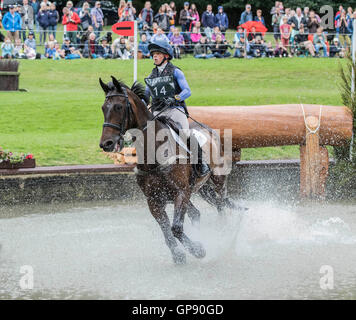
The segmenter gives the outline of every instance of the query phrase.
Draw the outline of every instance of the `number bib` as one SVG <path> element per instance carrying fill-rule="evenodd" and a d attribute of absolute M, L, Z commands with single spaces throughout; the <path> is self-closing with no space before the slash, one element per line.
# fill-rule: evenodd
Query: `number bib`
<path fill-rule="evenodd" d="M 153 99 L 158 99 L 162 98 L 173 97 L 175 94 L 175 88 L 173 76 L 163 76 L 161 77 L 149 78 L 145 78 L 145 82 L 147 86 L 148 86 Z"/>

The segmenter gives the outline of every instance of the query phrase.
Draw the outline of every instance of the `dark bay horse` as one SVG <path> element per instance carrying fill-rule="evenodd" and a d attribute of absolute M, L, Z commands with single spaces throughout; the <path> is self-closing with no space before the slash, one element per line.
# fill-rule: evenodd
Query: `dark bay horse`
<path fill-rule="evenodd" d="M 175 264 L 185 264 L 186 258 L 184 251 L 178 246 L 177 239 L 181 242 L 185 249 L 197 258 L 203 258 L 206 254 L 202 244 L 192 241 L 183 231 L 184 219 L 186 212 L 193 222 L 198 222 L 200 217 L 199 210 L 195 208 L 190 199 L 193 192 L 200 192 L 204 199 L 216 206 L 221 213 L 225 206 L 232 206 L 226 195 L 226 175 L 214 175 L 213 171 L 204 177 L 196 177 L 191 163 L 175 163 L 164 165 L 149 162 L 147 152 L 138 153 L 137 176 L 137 181 L 146 198 L 151 213 L 158 223 L 164 235 L 166 243 L 171 251 Z M 112 82 L 106 84 L 100 79 L 100 84 L 106 95 L 102 109 L 104 116 L 104 122 L 100 146 L 104 151 L 109 152 L 117 151 L 123 148 L 124 134 L 131 129 L 139 129 L 143 134 L 143 143 L 144 150 L 148 150 L 148 144 L 151 143 L 147 133 L 147 122 L 152 121 L 155 125 L 155 133 L 167 127 L 161 120 L 155 119 L 147 107 L 148 101 L 145 95 L 145 88 L 137 82 L 130 88 L 112 76 Z M 165 209 L 168 202 L 174 202 L 174 214 L 172 226 Z M 211 147 L 211 152 L 221 153 L 221 147 L 216 145 L 211 139 L 210 143 L 216 148 Z M 154 148 L 155 152 L 162 145 L 164 141 L 154 141 Z M 210 167 L 214 169 L 215 164 L 210 162 Z"/>

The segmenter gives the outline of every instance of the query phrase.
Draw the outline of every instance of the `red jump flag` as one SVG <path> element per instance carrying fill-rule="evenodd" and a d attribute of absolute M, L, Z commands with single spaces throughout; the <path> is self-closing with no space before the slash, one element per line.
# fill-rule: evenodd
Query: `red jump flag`
<path fill-rule="evenodd" d="M 112 31 L 117 34 L 123 36 L 134 36 L 134 21 L 125 21 L 123 22 L 119 22 L 113 25 L 112 27 Z"/>

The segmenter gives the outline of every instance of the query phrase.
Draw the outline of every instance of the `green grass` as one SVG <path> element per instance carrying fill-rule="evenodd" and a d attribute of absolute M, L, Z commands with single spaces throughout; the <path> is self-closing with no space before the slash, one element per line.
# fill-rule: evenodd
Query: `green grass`
<path fill-rule="evenodd" d="M 98 78 L 102 77 L 104 81 L 110 81 L 110 74 L 122 79 L 131 86 L 133 65 L 132 61 L 110 60 L 84 60 L 62 61 L 43 60 L 27 61 L 20 62 L 20 87 L 28 89 L 28 92 L 0 93 L 0 144 L 3 148 L 21 152 L 32 152 L 40 165 L 86 164 L 93 163 L 111 163 L 100 151 L 98 147 L 103 119 L 101 108 L 104 99 L 104 95 L 98 83 Z M 189 106 L 282 104 L 299 102 L 332 105 L 342 105 L 338 88 L 338 67 L 341 60 L 303 58 L 281 59 L 239 60 L 233 59 L 204 61 L 188 58 L 174 61 L 185 73 L 192 90 L 192 95 L 187 102 Z M 274 148 L 244 149 L 242 155 L 244 160 L 259 159 L 299 158 L 298 146 L 287 146 Z M 140 82 L 152 70 L 152 60 L 140 60 L 138 66 Z"/>

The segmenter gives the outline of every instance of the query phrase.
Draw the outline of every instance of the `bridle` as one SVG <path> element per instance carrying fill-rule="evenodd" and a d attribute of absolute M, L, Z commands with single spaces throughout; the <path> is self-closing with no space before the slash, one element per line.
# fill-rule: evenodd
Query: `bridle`
<path fill-rule="evenodd" d="M 126 88 L 122 88 L 124 93 L 120 94 L 111 94 L 106 96 L 105 99 L 106 100 L 109 98 L 118 96 L 119 97 L 124 97 L 126 102 L 124 111 L 124 115 L 123 120 L 121 125 L 116 124 L 108 122 L 104 122 L 103 127 L 103 128 L 108 127 L 115 129 L 119 131 L 119 139 L 123 138 L 126 132 L 129 128 L 128 128 L 130 121 L 130 116 L 132 112 L 132 107 L 130 101 L 129 101 L 127 92 Z"/>

